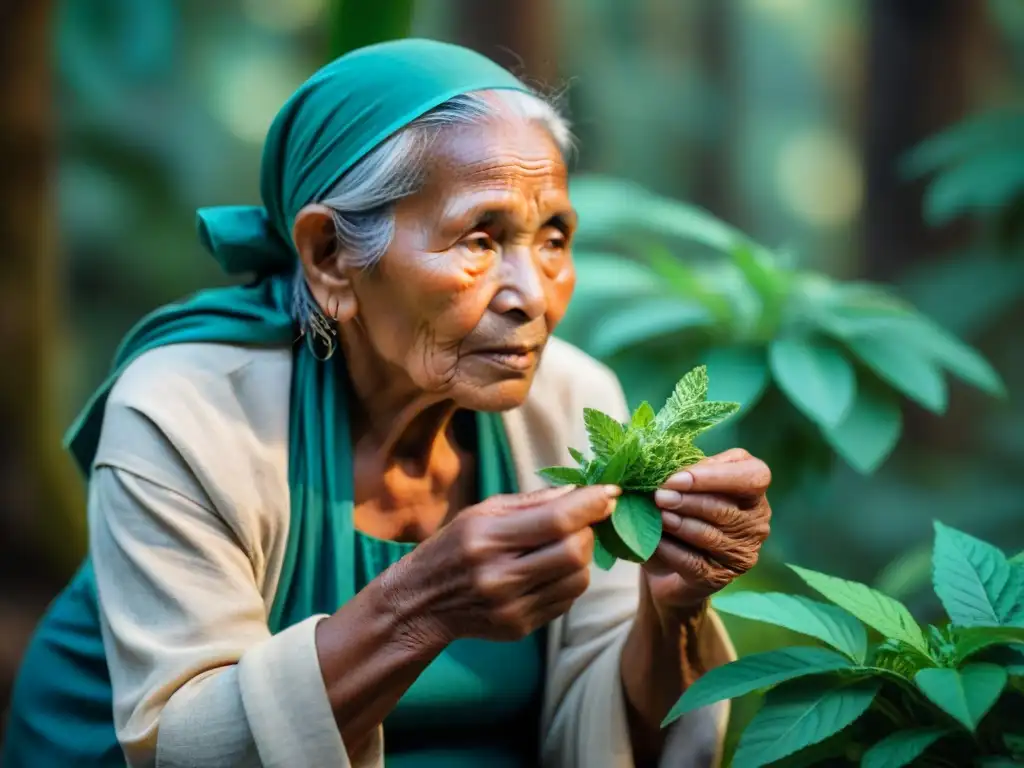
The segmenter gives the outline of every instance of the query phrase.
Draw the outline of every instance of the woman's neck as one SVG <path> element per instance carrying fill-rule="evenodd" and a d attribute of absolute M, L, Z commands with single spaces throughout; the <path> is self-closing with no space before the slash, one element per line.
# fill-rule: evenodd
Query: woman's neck
<path fill-rule="evenodd" d="M 414 471 L 424 471 L 435 446 L 448 432 L 456 407 L 453 401 L 441 394 L 424 392 L 415 386 L 405 371 L 382 361 L 357 334 L 342 336 L 341 351 L 344 355 L 352 391 L 358 407 L 351 410 L 353 444 L 369 450 L 387 465 L 398 463 Z"/>

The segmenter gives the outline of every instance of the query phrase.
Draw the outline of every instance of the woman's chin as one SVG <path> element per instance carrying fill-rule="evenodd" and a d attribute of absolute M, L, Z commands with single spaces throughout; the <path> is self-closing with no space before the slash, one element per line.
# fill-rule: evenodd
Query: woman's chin
<path fill-rule="evenodd" d="M 453 398 L 460 408 L 477 411 L 490 412 L 500 412 L 514 409 L 520 406 L 526 401 L 533 378 L 532 370 L 527 376 L 500 380 L 476 380 L 468 378 L 458 383 L 453 389 Z"/>

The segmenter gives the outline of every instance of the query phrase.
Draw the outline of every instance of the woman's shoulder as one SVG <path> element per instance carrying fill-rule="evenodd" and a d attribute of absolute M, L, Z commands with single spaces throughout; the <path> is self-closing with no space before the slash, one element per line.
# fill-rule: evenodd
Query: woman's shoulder
<path fill-rule="evenodd" d="M 234 505 L 251 490 L 270 492 L 286 481 L 287 439 L 291 368 L 291 352 L 285 348 L 250 348 L 223 344 L 187 343 L 160 347 L 143 353 L 123 370 L 108 397 L 94 466 L 108 466 L 132 473 L 178 490 L 201 488 L 215 508 L 228 501 Z"/>

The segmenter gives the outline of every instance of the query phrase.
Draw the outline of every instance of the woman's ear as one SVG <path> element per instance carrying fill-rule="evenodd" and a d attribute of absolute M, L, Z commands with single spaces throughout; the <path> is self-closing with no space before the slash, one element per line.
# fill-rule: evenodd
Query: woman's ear
<path fill-rule="evenodd" d="M 356 301 L 344 256 L 338 245 L 333 215 L 330 209 L 320 204 L 310 204 L 300 210 L 293 224 L 293 238 L 311 294 L 325 316 L 341 323 L 355 316 L 357 309 Z"/>

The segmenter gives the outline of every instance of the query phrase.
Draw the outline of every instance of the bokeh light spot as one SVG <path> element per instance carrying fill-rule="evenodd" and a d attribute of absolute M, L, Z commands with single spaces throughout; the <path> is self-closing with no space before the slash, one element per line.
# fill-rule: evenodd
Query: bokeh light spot
<path fill-rule="evenodd" d="M 819 127 L 793 133 L 783 144 L 777 156 L 776 169 L 776 182 L 783 202 L 793 215 L 809 225 L 824 228 L 843 226 L 851 222 L 860 210 L 863 194 L 863 175 L 853 148 L 847 140 L 837 133 Z"/>
<path fill-rule="evenodd" d="M 326 11 L 327 0 L 243 0 L 243 9 L 247 16 L 254 22 L 269 29 L 282 32 L 296 32 L 311 27 L 322 18 Z"/>
<path fill-rule="evenodd" d="M 247 55 L 228 59 L 219 67 L 212 94 L 211 110 L 232 134 L 244 141 L 258 144 L 262 143 L 273 118 L 293 92 L 303 81 L 307 73 L 301 72 L 295 64 L 286 58 L 268 53 Z"/>

